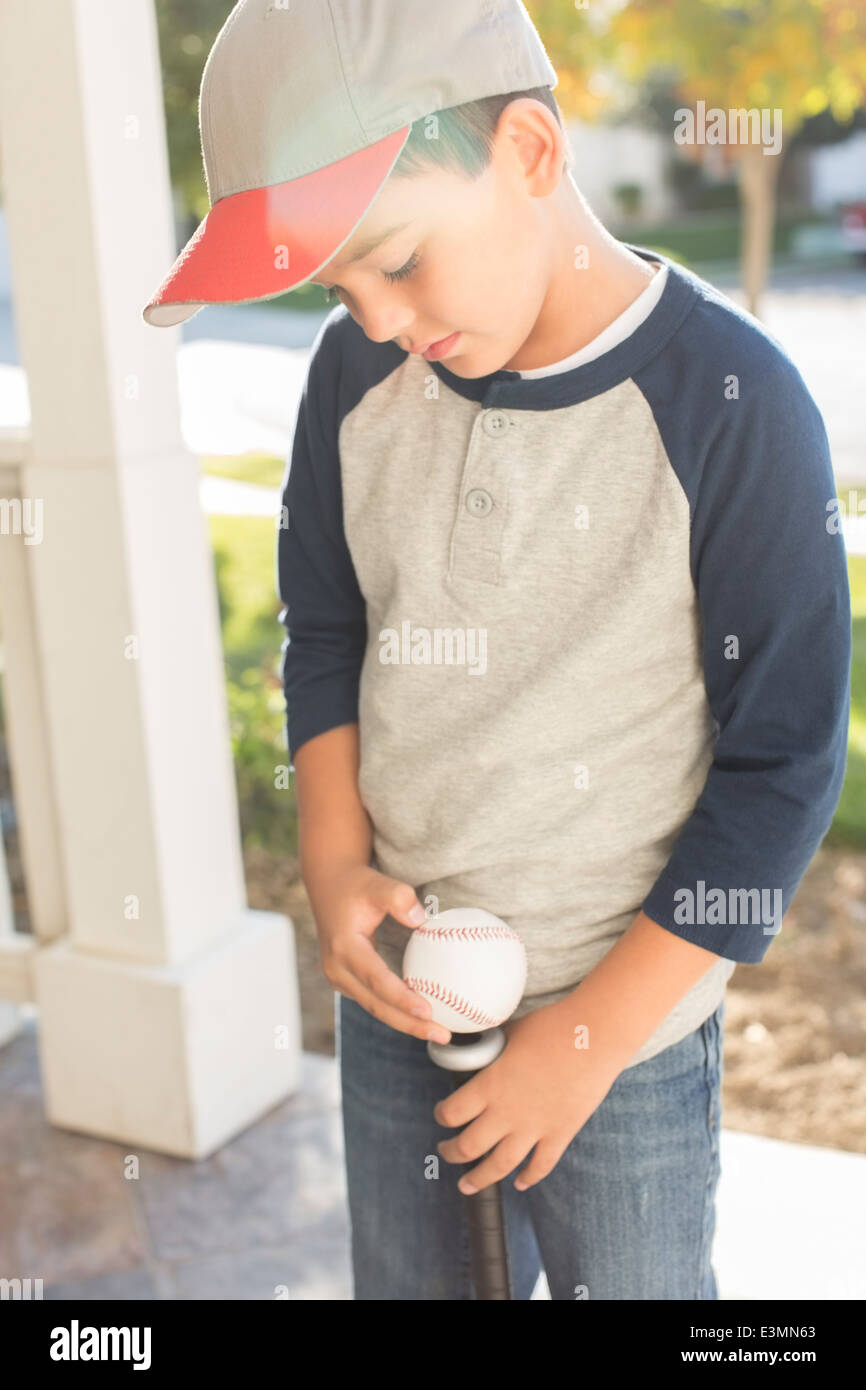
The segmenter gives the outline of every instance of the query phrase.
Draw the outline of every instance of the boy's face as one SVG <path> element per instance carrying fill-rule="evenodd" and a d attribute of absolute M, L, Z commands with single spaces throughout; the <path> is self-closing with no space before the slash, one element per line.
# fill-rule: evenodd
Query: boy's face
<path fill-rule="evenodd" d="M 314 282 L 332 288 L 369 339 L 376 342 L 392 341 L 407 352 L 420 353 L 435 344 L 434 352 L 456 376 L 478 378 L 506 366 L 530 336 L 551 286 L 552 242 L 536 182 L 513 142 L 498 141 L 489 167 L 475 180 L 448 171 L 432 170 L 411 178 L 390 178 L 352 237 L 319 273 Z M 395 228 L 400 228 L 360 260 L 350 260 L 374 239 Z"/>

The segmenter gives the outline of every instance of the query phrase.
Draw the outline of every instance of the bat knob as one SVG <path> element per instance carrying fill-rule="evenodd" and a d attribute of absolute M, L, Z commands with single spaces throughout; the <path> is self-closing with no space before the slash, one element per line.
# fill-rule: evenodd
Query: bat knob
<path fill-rule="evenodd" d="M 456 1072 L 472 1072 L 482 1069 L 494 1061 L 501 1054 L 506 1042 L 506 1035 L 501 1027 L 493 1027 L 479 1032 L 463 1034 L 453 1033 L 451 1041 L 446 1044 L 428 1041 L 427 1050 L 432 1061 L 445 1070 Z"/>

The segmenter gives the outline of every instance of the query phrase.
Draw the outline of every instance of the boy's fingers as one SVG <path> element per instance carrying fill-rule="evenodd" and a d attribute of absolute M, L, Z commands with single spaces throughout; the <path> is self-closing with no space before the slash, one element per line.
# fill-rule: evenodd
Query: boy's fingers
<path fill-rule="evenodd" d="M 429 1019 L 431 1015 L 430 1003 L 414 992 L 396 973 L 389 969 L 369 939 L 360 936 L 347 957 L 346 966 L 361 984 L 378 996 L 386 1003 L 410 1013 L 415 1008 L 424 1008 L 424 1018 Z"/>
<path fill-rule="evenodd" d="M 445 1043 L 450 1041 L 451 1034 L 448 1030 L 430 1021 L 414 1019 L 402 1009 L 385 1003 L 380 996 L 355 981 L 351 993 L 353 998 L 372 1015 L 392 1028 L 426 1041 L 433 1039 Z"/>
<path fill-rule="evenodd" d="M 461 1191 L 467 1185 L 476 1191 L 480 1191 L 494 1183 L 501 1181 L 521 1163 L 533 1145 L 525 1139 L 521 1140 L 519 1136 L 512 1134 L 504 1137 L 479 1165 L 462 1175 L 460 1181 Z"/>
<path fill-rule="evenodd" d="M 417 995 L 387 966 L 367 939 L 359 938 L 345 959 L 338 984 L 353 998 L 376 1017 L 391 1026 L 425 1040 L 435 1035 L 438 1041 L 450 1041 L 450 1031 L 432 1023 L 428 1002 Z M 425 1018 L 411 1017 L 411 1010 L 417 1007 L 425 1007 Z"/>

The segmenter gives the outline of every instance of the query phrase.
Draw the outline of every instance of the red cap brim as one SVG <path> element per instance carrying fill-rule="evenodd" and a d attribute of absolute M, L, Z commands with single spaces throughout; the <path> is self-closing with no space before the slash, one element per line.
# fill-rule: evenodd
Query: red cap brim
<path fill-rule="evenodd" d="M 241 304 L 276 297 L 296 288 L 326 264 L 352 235 L 391 172 L 412 128 L 408 126 L 330 165 L 287 182 L 230 195 L 216 201 L 141 314 L 152 326 L 173 326 L 188 319 L 208 304 Z"/>

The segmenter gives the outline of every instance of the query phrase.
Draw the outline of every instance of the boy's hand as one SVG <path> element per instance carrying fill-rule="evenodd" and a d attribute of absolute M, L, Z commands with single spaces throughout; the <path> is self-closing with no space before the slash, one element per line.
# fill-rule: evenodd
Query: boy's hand
<path fill-rule="evenodd" d="M 372 936 L 386 914 L 412 929 L 428 920 L 413 888 L 366 865 L 351 864 L 329 872 L 326 894 L 317 896 L 316 919 L 323 971 L 335 990 L 357 1002 L 372 1015 L 397 1030 L 425 1040 L 450 1041 L 450 1030 L 430 1022 L 431 1010 L 429 1002 L 409 988 L 398 975 L 389 969 L 373 945 Z"/>
<path fill-rule="evenodd" d="M 434 1107 L 434 1120 L 444 1127 L 466 1126 L 459 1135 L 439 1143 L 438 1151 L 446 1161 L 464 1164 L 488 1155 L 460 1181 L 461 1191 L 479 1190 L 507 1176 L 534 1149 L 533 1156 L 515 1184 L 520 1189 L 534 1185 L 550 1173 L 576 1134 L 605 1097 L 623 1066 L 622 1056 L 600 1043 L 583 1051 L 575 1047 L 574 999 L 568 998 L 538 1009 L 503 1026 L 508 1042 L 498 1058 Z"/>

